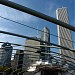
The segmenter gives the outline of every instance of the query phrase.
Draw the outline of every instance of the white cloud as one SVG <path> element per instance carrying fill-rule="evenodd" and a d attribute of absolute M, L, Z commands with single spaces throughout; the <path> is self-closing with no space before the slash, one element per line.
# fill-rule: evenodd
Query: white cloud
<path fill-rule="evenodd" d="M 14 9 L 1 5 L 0 6 L 0 12 L 1 10 L 0 15 L 1 16 L 11 19 L 11 20 L 20 21 L 28 22 L 37 21 L 36 17 L 33 16 L 28 14 Z M 1 21 L 1 17 L 0 19 Z"/>
<path fill-rule="evenodd" d="M 6 31 L 9 30 L 5 27 L 1 27 L 0 25 L 0 30 L 4 30 Z"/>
<path fill-rule="evenodd" d="M 48 2 L 49 5 L 48 10 L 49 14 L 48 12 L 49 16 L 54 17 L 55 13 L 55 8 L 54 10 L 55 5 L 56 4 L 51 2 L 50 5 Z"/>
<path fill-rule="evenodd" d="M 13 0 L 8 0 L 11 1 L 15 1 Z"/>
<path fill-rule="evenodd" d="M 14 43 L 18 43 L 23 44 L 24 43 L 24 39 L 22 39 L 18 37 L 8 35 L 4 34 L 1 34 L 0 32 L 0 42 L 7 42 Z"/>
<path fill-rule="evenodd" d="M 33 16 L 22 12 L 8 7 L 1 5 L 0 6 L 0 11 L 1 11 L 0 15 L 10 19 L 13 20 L 17 21 L 21 21 L 24 22 L 22 21 L 29 23 L 30 22 L 34 22 L 38 21 L 38 18 L 37 18 Z M 53 17 L 54 17 L 54 12 L 55 14 L 54 8 L 55 4 L 53 3 L 47 3 L 47 8 L 46 8 L 49 13 L 47 14 L 49 15 Z M 9 0 L 12 1 L 14 0 Z M 49 6 L 49 7 L 48 8 L 48 6 Z"/>
<path fill-rule="evenodd" d="M 6 34 L 0 33 L 0 42 L 5 41 L 3 42 L 8 42 L 6 41 L 16 43 L 20 41 L 20 39 L 23 40 L 21 38 L 14 36 Z M 9 29 L 2 27 L 0 27 L 0 32 L 1 30 L 4 31 L 9 31 Z"/>

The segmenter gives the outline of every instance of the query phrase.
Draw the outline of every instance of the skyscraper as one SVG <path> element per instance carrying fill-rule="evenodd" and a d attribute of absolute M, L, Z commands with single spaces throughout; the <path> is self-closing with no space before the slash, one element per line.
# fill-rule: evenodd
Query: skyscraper
<path fill-rule="evenodd" d="M 14 61 L 13 66 L 14 66 L 13 70 L 16 70 L 15 72 L 13 72 L 13 75 L 17 75 L 18 69 L 21 73 L 22 71 L 27 71 L 28 67 L 30 66 L 30 61 L 28 55 L 26 53 L 24 54 L 24 50 L 17 50 L 15 55 L 14 55 L 14 60 L 13 61 Z M 23 73 L 20 74 L 19 72 L 18 75 L 27 75 Z M 17 72 L 16 71 L 17 71 Z"/>
<path fill-rule="evenodd" d="M 10 43 L 7 42 L 5 43 L 1 46 L 0 53 L 0 65 L 3 66 L 10 67 L 11 65 L 11 57 L 13 48 Z"/>
<path fill-rule="evenodd" d="M 59 35 L 58 40 L 59 45 L 72 49 L 73 49 L 72 37 L 71 32 L 70 30 L 65 28 L 58 25 L 57 27 L 58 31 L 58 37 Z M 65 7 L 61 7 L 63 8 L 58 8 L 56 11 L 56 13 L 57 19 L 68 24 L 69 24 L 69 22 L 68 9 Z M 74 58 L 74 56 L 73 52 L 68 50 L 62 49 L 60 49 L 60 53 L 67 56 Z M 66 60 L 75 61 L 73 60 L 72 59 L 67 57 L 62 57 L 65 58 Z M 60 37 L 60 38 L 59 39 L 59 37 Z"/>
<path fill-rule="evenodd" d="M 50 43 L 50 30 L 46 27 L 44 27 L 41 34 L 41 40 L 45 41 Z M 45 47 L 41 47 L 42 52 L 50 53 L 50 48 Z M 50 55 L 41 54 L 42 57 L 43 55 L 42 60 L 49 60 L 50 56 Z M 43 45 L 45 45 L 49 46 L 51 44 L 44 43 L 40 43 Z"/>
<path fill-rule="evenodd" d="M 14 61 L 15 67 L 17 65 L 16 69 L 21 68 L 22 68 L 23 61 L 24 51 L 22 50 L 17 50 L 17 51 L 14 57 Z"/>
<path fill-rule="evenodd" d="M 14 65 L 12 65 L 16 67 L 12 68 L 16 70 L 20 69 L 21 72 L 23 69 L 23 64 L 24 52 L 23 50 L 17 50 L 15 55 L 14 56 Z M 16 72 L 15 72 L 12 74 L 16 75 Z M 19 73 L 18 75 L 20 75 Z M 22 73 L 21 75 L 23 75 Z"/>
<path fill-rule="evenodd" d="M 24 51 L 24 61 L 23 62 L 24 62 L 24 65 L 25 63 L 30 63 L 27 65 L 30 66 L 30 64 L 32 64 L 35 63 L 38 60 L 40 59 L 40 54 L 39 53 L 36 53 L 40 49 L 40 46 L 38 48 L 37 45 L 40 45 L 40 42 L 39 41 L 35 41 L 36 40 L 26 39 L 25 43 L 26 47 L 25 47 L 25 51 Z M 32 37 L 36 39 L 39 39 L 37 37 Z M 25 57 L 28 57 L 28 58 Z M 28 59 L 28 60 L 25 60 Z M 25 58 L 26 58 L 26 59 Z"/>
<path fill-rule="evenodd" d="M 50 30 L 46 27 L 44 27 L 41 34 L 41 38 L 43 41 L 50 42 Z"/>

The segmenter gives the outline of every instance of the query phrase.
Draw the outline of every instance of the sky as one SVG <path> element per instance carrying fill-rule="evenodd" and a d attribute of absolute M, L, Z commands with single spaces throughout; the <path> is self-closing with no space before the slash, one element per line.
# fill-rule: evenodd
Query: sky
<path fill-rule="evenodd" d="M 74 9 L 75 5 L 75 0 L 9 0 L 11 1 L 22 5 L 35 10 L 39 12 L 43 13 L 54 18 L 56 18 L 56 10 L 57 8 L 66 7 L 68 8 L 68 13 L 70 21 L 70 24 L 73 26 L 75 26 L 75 16 L 74 18 L 75 14 L 75 7 Z M 12 8 L 10 8 L 6 6 L 0 4 L 0 16 L 10 19 L 15 21 L 26 25 L 29 26 L 36 28 L 38 28 L 40 30 L 44 29 L 42 28 L 46 26 L 50 29 L 50 33 L 56 35 L 57 35 L 57 25 L 54 24 L 44 20 L 31 15 L 20 11 L 16 10 Z M 20 25 L 10 21 L 0 18 L 0 30 L 6 31 L 19 34 L 31 37 L 36 37 L 37 35 L 40 39 L 41 32 L 36 33 L 38 32 L 37 31 L 27 27 L 23 26 Z M 4 34 L 1 34 L 0 32 L 0 42 L 7 42 L 7 41 L 12 43 L 25 44 L 25 40 L 26 39 L 22 38 L 17 37 Z M 58 44 L 58 38 L 53 36 L 50 36 L 50 41 L 53 43 Z M 72 32 L 72 38 L 74 42 L 75 40 L 75 32 Z M 75 44 L 73 44 L 74 46 L 74 50 L 75 48 Z"/>

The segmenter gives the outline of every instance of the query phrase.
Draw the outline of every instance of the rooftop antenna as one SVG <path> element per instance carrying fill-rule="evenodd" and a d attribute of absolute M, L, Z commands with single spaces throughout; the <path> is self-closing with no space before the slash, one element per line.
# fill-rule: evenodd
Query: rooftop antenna
<path fill-rule="evenodd" d="M 62 9 L 64 7 L 63 2 L 63 0 L 62 1 Z"/>
<path fill-rule="evenodd" d="M 38 37 L 39 32 L 38 29 L 38 24 L 37 26 L 37 39 Z"/>

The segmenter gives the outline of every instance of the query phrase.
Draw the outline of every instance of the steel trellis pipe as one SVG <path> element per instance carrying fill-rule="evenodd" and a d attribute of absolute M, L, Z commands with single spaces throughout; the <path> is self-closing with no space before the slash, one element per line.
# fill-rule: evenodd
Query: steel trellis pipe
<path fill-rule="evenodd" d="M 27 27 L 32 29 L 37 30 L 40 32 L 43 32 L 55 37 L 56 37 L 69 41 L 75 43 L 75 41 L 70 40 L 62 37 L 60 37 L 54 34 L 51 34 L 47 32 L 45 32 L 39 29 L 29 26 L 19 22 L 12 20 L 2 16 L 0 16 L 0 18 L 13 22 L 19 25 Z"/>
<path fill-rule="evenodd" d="M 56 19 L 44 14 L 37 11 L 33 10 L 29 8 L 16 3 L 6 0 L 0 0 L 0 4 L 2 4 L 9 7 L 13 8 L 18 10 L 32 15 L 40 18 L 45 20 L 56 24 L 69 29 L 73 31 L 75 31 L 75 27 L 70 25 L 71 24 L 68 24 Z"/>
<path fill-rule="evenodd" d="M 63 56 L 64 56 L 68 58 L 70 58 L 74 60 L 75 60 L 74 58 L 61 54 L 56 52 L 51 51 L 49 52 L 57 54 Z M 32 52 L 36 53 L 37 52 L 25 50 L 23 51 L 28 52 Z M 49 54 L 51 53 L 46 53 L 42 52 L 42 54 L 50 55 Z M 17 55 L 22 54 L 26 54 L 24 53 L 17 53 Z M 21 50 L 19 49 L 12 49 L 15 50 Z M 28 56 L 30 54 L 31 55 L 31 53 L 28 54 L 26 53 Z M 34 55 L 32 54 L 34 56 L 38 56 L 39 55 Z M 11 53 L 14 54 L 16 53 Z M 33 58 L 35 57 L 31 57 Z M 12 56 L 13 56 L 13 55 L 12 54 Z"/>
<path fill-rule="evenodd" d="M 42 39 L 37 39 L 30 37 L 18 34 L 9 32 L 3 31 L 0 30 L 0 33 L 6 34 L 19 37 L 24 38 L 25 38 L 37 41 L 44 43 L 45 43 L 59 47 L 60 47 L 67 50 L 72 50 L 68 48 L 63 46 L 52 43 L 44 41 L 40 40 Z"/>

